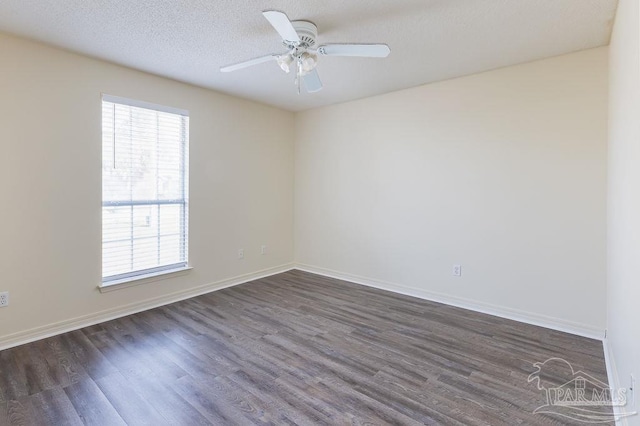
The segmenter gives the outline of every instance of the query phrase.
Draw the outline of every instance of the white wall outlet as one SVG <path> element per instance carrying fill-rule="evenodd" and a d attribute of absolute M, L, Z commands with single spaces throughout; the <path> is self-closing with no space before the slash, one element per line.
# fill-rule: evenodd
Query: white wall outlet
<path fill-rule="evenodd" d="M 461 276 L 462 274 L 462 269 L 461 265 L 454 264 L 456 265 L 453 265 L 452 275 L 455 276 Z"/>
<path fill-rule="evenodd" d="M 267 247 L 266 245 L 262 245 L 261 248 L 261 255 L 263 255 L 267 254 Z"/>
<path fill-rule="evenodd" d="M 0 307 L 5 307 L 9 305 L 9 292 L 0 292 Z"/>
<path fill-rule="evenodd" d="M 239 249 L 238 252 L 238 259 L 244 259 L 244 249 Z"/>

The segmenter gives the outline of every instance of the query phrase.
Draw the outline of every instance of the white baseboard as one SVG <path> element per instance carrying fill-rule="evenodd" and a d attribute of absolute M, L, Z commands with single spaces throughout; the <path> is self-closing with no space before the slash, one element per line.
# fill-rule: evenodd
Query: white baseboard
<path fill-rule="evenodd" d="M 218 281 L 139 302 L 102 311 L 23 331 L 0 337 L 0 350 L 6 349 L 96 324 L 158 307 L 204 294 L 234 286 L 294 269 L 294 264 L 290 263 Z"/>
<path fill-rule="evenodd" d="M 304 271 L 380 289 L 462 308 L 551 329 L 598 340 L 603 340 L 606 330 L 595 327 L 562 319 L 490 304 L 421 289 L 412 288 L 388 282 L 310 265 L 297 263 L 294 268 Z"/>
<path fill-rule="evenodd" d="M 609 343 L 608 338 L 603 338 L 603 348 L 607 373 L 607 378 L 609 383 L 609 387 L 613 389 L 620 389 L 626 387 L 621 384 L 616 365 L 612 346 Z M 628 402 L 626 407 L 619 407 L 615 406 L 613 407 L 615 418 L 616 416 L 615 422 L 616 426 L 627 426 L 628 424 L 627 417 L 632 416 L 636 416 L 639 414 L 631 414 L 631 410 L 633 409 L 633 401 Z M 627 398 L 632 395 L 627 391 Z"/>
<path fill-rule="evenodd" d="M 608 383 L 610 388 L 615 389 L 619 389 L 619 381 L 616 368 L 615 370 L 615 361 L 612 355 L 610 346 L 606 337 L 603 340 L 603 349 L 607 374 Z M 615 422 L 616 426 L 626 425 L 626 419 L 616 418 Z M 614 415 L 617 416 L 620 414 L 618 407 L 613 407 Z"/>
<path fill-rule="evenodd" d="M 236 285 L 295 269 L 402 294 L 518 321 L 599 340 L 603 339 L 605 331 L 599 329 L 561 319 L 489 304 L 420 289 L 411 288 L 392 283 L 310 265 L 290 263 L 226 279 L 151 299 L 39 327 L 0 337 L 0 350 L 5 349 L 121 317 Z"/>

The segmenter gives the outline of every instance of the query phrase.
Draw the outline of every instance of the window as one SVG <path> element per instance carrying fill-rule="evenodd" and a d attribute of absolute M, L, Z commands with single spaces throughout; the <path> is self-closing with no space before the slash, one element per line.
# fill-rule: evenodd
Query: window
<path fill-rule="evenodd" d="M 102 105 L 102 285 L 114 284 L 151 274 L 162 273 L 187 267 L 188 253 L 188 112 L 126 99 L 103 95 Z"/>

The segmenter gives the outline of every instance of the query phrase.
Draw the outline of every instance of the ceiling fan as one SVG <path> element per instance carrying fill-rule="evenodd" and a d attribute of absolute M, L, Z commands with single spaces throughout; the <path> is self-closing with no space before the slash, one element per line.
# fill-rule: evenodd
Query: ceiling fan
<path fill-rule="evenodd" d="M 311 21 L 290 21 L 285 13 L 273 10 L 269 10 L 262 13 L 283 39 L 283 45 L 287 48 L 286 52 L 279 54 L 271 54 L 251 59 L 246 61 L 221 67 L 220 72 L 228 72 L 275 60 L 282 70 L 288 73 L 293 69 L 296 75 L 295 82 L 299 94 L 302 80 L 308 93 L 320 91 L 323 87 L 316 69 L 318 55 L 323 56 L 336 56 L 369 57 L 383 58 L 389 55 L 391 49 L 385 44 L 326 44 L 315 47 L 317 36 L 317 26 Z"/>

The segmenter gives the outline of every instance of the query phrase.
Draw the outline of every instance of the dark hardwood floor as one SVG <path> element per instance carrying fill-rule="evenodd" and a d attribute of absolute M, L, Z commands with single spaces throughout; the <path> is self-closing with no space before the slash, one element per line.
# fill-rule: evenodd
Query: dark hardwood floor
<path fill-rule="evenodd" d="M 561 356 L 579 369 L 607 383 L 601 342 L 298 271 L 292 271 L 0 352 L 0 425 L 139 425 L 352 424 L 430 424 L 459 425 L 567 424 L 571 421 L 558 415 L 533 414 L 533 410 L 547 401 L 542 391 L 526 380 L 536 369 L 532 364 Z M 572 378 L 550 374 L 542 378 L 559 386 Z"/>

